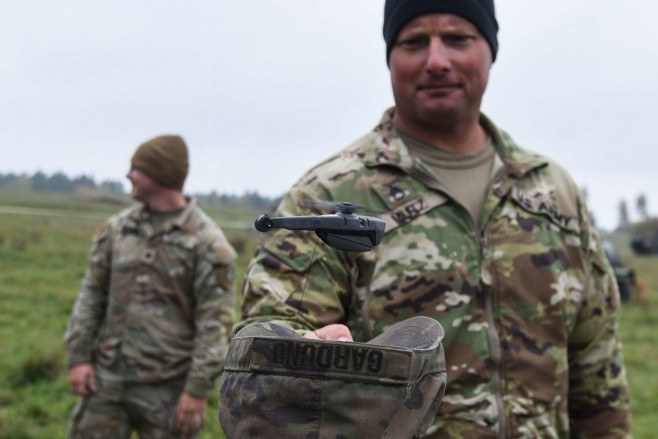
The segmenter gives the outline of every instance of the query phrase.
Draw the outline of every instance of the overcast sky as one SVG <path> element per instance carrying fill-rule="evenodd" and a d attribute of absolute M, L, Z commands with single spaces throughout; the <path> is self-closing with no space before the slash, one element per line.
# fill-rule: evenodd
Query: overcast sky
<path fill-rule="evenodd" d="M 191 168 L 185 191 L 241 194 L 248 190 L 271 196 L 280 195 L 308 168 L 362 135 L 378 122 L 384 110 L 393 104 L 382 34 L 383 0 L 179 0 L 60 0 L 56 2 L 0 0 L 0 172 L 57 172 L 123 181 L 134 149 L 141 142 L 161 133 L 181 133 L 190 147 Z M 626 200 L 633 220 L 637 195 L 645 193 L 650 213 L 658 212 L 658 155 L 655 128 L 658 111 L 658 0 L 497 0 L 500 49 L 484 100 L 483 111 L 521 144 L 555 159 L 568 169 L 581 187 L 587 188 L 591 207 L 601 227 L 611 228 L 617 225 L 619 201 Z"/>

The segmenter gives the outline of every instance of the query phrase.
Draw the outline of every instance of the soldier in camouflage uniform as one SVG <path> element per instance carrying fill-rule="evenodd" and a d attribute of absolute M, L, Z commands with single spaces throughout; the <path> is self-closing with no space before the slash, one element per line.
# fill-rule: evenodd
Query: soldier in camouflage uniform
<path fill-rule="evenodd" d="M 70 438 L 129 438 L 132 430 L 137 430 L 141 438 L 193 438 L 203 423 L 207 399 L 222 368 L 233 318 L 233 295 L 235 284 L 235 252 L 218 226 L 200 208 L 195 200 L 183 196 L 182 189 L 188 167 L 187 148 L 182 138 L 168 135 L 154 138 L 139 146 L 132 159 L 132 166 L 127 176 L 132 184 L 132 196 L 141 202 L 111 217 L 95 235 L 86 274 L 69 322 L 66 334 L 71 392 L 84 396 L 74 411 L 69 431 Z"/>
<path fill-rule="evenodd" d="M 278 216 L 323 213 L 307 200 L 351 201 L 376 211 L 388 223 L 381 244 L 365 254 L 342 252 L 318 244 L 312 233 L 280 229 L 267 234 L 248 270 L 240 327 L 265 320 L 293 327 L 299 310 L 300 331 L 310 338 L 368 340 L 396 322 L 417 315 L 435 317 L 446 330 L 444 345 L 448 379 L 444 398 L 426 438 L 509 438 L 630 437 L 629 398 L 618 331 L 619 293 L 581 192 L 565 170 L 553 161 L 519 146 L 479 110 L 497 48 L 497 27 L 492 0 L 386 0 L 384 30 L 396 107 L 389 109 L 371 132 L 307 172 L 287 193 L 277 211 Z"/>

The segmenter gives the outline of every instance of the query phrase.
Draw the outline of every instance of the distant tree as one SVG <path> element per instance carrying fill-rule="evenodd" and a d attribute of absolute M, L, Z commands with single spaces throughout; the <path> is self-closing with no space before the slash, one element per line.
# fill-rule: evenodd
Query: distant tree
<path fill-rule="evenodd" d="M 0 183 L 0 186 L 13 191 L 21 191 L 23 192 L 32 190 L 32 184 L 31 177 L 26 174 L 16 174 L 10 173 L 5 175 L 2 179 L 2 183 Z"/>
<path fill-rule="evenodd" d="M 226 205 L 237 199 L 238 198 L 234 195 L 228 194 L 221 194 L 219 198 L 219 203 L 225 205 Z"/>
<path fill-rule="evenodd" d="M 65 174 L 61 172 L 57 172 L 51 176 L 48 180 L 47 190 L 61 192 L 72 192 L 74 189 L 74 184 Z"/>
<path fill-rule="evenodd" d="M 649 218 L 647 202 L 646 197 L 644 194 L 640 194 L 637 199 L 636 203 L 636 207 L 639 217 L 641 221 L 645 221 Z"/>
<path fill-rule="evenodd" d="M 206 203 L 210 205 L 219 205 L 220 203 L 220 199 L 218 194 L 214 189 L 211 193 L 206 196 Z"/>
<path fill-rule="evenodd" d="M 89 176 L 84 175 L 80 175 L 73 180 L 73 184 L 75 188 L 82 187 L 91 188 L 95 188 L 96 184 L 93 178 Z"/>
<path fill-rule="evenodd" d="M 622 199 L 619 204 L 619 221 L 618 230 L 624 231 L 630 229 L 630 223 L 628 209 L 626 201 Z"/>
<path fill-rule="evenodd" d="M 11 173 L 7 174 L 0 174 L 0 187 L 8 187 L 12 185 L 18 178 L 15 174 Z"/>
<path fill-rule="evenodd" d="M 48 178 L 42 171 L 38 171 L 30 178 L 32 190 L 43 191 L 48 190 Z"/>
<path fill-rule="evenodd" d="M 123 193 L 123 185 L 120 181 L 116 181 L 104 180 L 106 181 L 102 181 L 99 187 L 103 192 L 116 194 L 121 193 Z"/>

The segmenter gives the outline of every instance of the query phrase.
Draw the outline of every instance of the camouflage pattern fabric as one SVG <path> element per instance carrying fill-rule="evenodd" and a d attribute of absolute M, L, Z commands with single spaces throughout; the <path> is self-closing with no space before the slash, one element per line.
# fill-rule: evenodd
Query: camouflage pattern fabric
<path fill-rule="evenodd" d="M 127 382 L 150 383 L 187 376 L 184 390 L 199 399 L 209 395 L 220 372 L 228 345 L 228 338 L 233 319 L 233 295 L 235 284 L 235 253 L 220 229 L 198 206 L 193 198 L 180 215 L 167 222 L 158 230 L 152 230 L 149 211 L 140 204 L 129 208 L 110 218 L 101 228 L 94 238 L 87 271 L 70 319 L 66 334 L 69 365 L 92 362 L 117 373 Z"/>
<path fill-rule="evenodd" d="M 630 418 L 626 376 L 618 332 L 619 296 L 614 277 L 579 189 L 566 172 L 556 163 L 518 146 L 483 115 L 480 121 L 490 134 L 503 165 L 491 182 L 479 224 L 474 223 L 464 208 L 450 198 L 436 175 L 418 159 L 411 157 L 392 125 L 393 109 L 388 110 L 374 130 L 350 146 L 311 169 L 286 194 L 275 215 L 323 214 L 306 200 L 348 201 L 366 206 L 388 223 L 381 245 L 366 253 L 344 253 L 319 244 L 311 262 L 316 239 L 313 233 L 281 229 L 267 233 L 249 268 L 245 282 L 242 320 L 235 329 L 266 320 L 291 327 L 299 309 L 300 334 L 333 323 L 346 323 L 357 341 L 368 340 L 396 322 L 419 314 L 437 319 L 446 330 L 445 349 L 448 379 L 445 397 L 427 437 L 440 438 L 628 437 Z"/>
<path fill-rule="evenodd" d="M 186 379 L 181 378 L 150 384 L 125 383 L 122 377 L 106 370 L 96 368 L 97 383 L 99 388 L 97 392 L 81 399 L 74 409 L 68 432 L 68 439 L 130 439 L 133 427 L 142 439 L 176 439 L 182 436 L 175 430 L 175 410 Z M 194 439 L 195 435 L 185 439 Z"/>
<path fill-rule="evenodd" d="M 337 438 L 384 438 L 407 439 L 420 437 L 432 422 L 445 390 L 446 376 L 445 359 L 441 343 L 444 332 L 436 320 L 426 317 L 413 317 L 395 325 L 369 343 L 354 343 L 307 339 L 289 329 L 276 324 L 258 323 L 245 327 L 232 339 L 221 382 L 219 414 L 223 429 L 228 438 L 310 439 Z"/>

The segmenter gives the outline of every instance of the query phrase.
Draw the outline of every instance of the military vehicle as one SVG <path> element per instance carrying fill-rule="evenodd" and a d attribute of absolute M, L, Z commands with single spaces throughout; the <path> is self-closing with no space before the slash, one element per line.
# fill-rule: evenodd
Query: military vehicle
<path fill-rule="evenodd" d="M 654 218 L 633 225 L 633 235 L 631 241 L 631 247 L 636 254 L 645 255 L 658 255 L 658 218 Z"/>
<path fill-rule="evenodd" d="M 602 245 L 605 253 L 613 268 L 619 289 L 622 302 L 628 302 L 632 300 L 636 287 L 636 278 L 635 271 L 631 268 L 624 265 L 620 254 L 617 248 L 610 241 L 603 241 Z"/>

